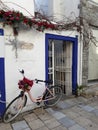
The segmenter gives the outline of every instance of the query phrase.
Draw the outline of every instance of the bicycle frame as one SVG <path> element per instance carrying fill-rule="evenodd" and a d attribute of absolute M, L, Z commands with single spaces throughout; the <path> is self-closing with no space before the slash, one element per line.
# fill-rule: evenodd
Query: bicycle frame
<path fill-rule="evenodd" d="M 45 88 L 45 89 L 43 93 L 40 97 L 36 98 L 33 98 L 33 97 L 30 91 L 27 91 L 29 97 L 31 101 L 35 103 L 38 102 L 46 101 L 50 100 L 54 98 L 54 92 L 52 93 L 46 85 Z M 52 97 L 50 99 L 50 97 L 45 100 L 43 99 L 44 95 L 47 91 L 51 94 Z"/>
<path fill-rule="evenodd" d="M 23 76 L 23 79 L 18 81 L 19 89 L 21 89 L 22 90 L 19 95 L 12 100 L 8 105 L 4 113 L 3 117 L 3 121 L 5 122 L 9 122 L 11 121 L 19 115 L 19 114 L 25 106 L 27 102 L 27 97 L 25 93 L 27 93 L 29 98 L 30 98 L 30 100 L 38 105 L 40 105 L 41 101 L 42 103 L 42 100 L 46 107 L 47 106 L 52 106 L 56 105 L 57 102 L 59 102 L 62 96 L 62 91 L 60 87 L 56 85 L 57 86 L 51 86 L 51 87 L 48 85 L 53 83 L 50 81 L 34 79 L 36 80 L 30 80 L 24 76 L 24 70 L 21 71 L 20 71 Z M 40 97 L 39 95 L 37 98 L 34 98 L 31 92 L 31 86 L 32 88 L 34 81 L 37 85 L 38 82 L 44 82 L 45 84 L 45 88 L 42 93 Z M 13 113 L 14 112 L 16 113 Z"/>
<path fill-rule="evenodd" d="M 54 98 L 54 91 L 53 93 L 49 90 L 48 85 L 45 85 L 45 89 L 43 93 L 40 97 L 36 98 L 33 98 L 32 94 L 31 94 L 30 90 L 28 91 L 23 90 L 25 94 L 26 91 L 27 92 L 29 97 L 31 101 L 35 103 L 38 102 L 46 101 L 50 100 Z M 43 98 L 45 94 L 47 91 L 49 92 L 52 97 L 51 98 L 47 98 L 47 100 L 44 100 Z M 46 84 L 51 83 L 53 82 L 46 81 L 35 79 L 35 81 L 36 83 L 41 82 L 48 83 Z M 19 72 L 23 75 L 23 79 L 25 77 L 24 74 L 24 70 L 23 70 Z M 33 79 L 33 81 L 34 81 L 34 80 Z"/>

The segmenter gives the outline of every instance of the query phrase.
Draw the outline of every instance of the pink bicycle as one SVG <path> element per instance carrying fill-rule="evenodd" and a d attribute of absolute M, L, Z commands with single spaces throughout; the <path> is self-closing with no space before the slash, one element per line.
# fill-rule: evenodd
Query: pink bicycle
<path fill-rule="evenodd" d="M 24 70 L 23 70 L 19 72 L 23 75 L 23 79 L 18 82 L 19 89 L 21 89 L 21 91 L 19 95 L 9 103 L 9 105 L 7 106 L 5 111 L 3 115 L 3 122 L 7 123 L 11 121 L 17 117 L 20 113 L 22 110 L 24 106 L 25 108 L 27 101 L 27 97 L 26 92 L 28 95 L 28 96 L 32 102 L 36 103 L 38 105 L 42 102 L 44 102 L 44 105 L 47 106 L 53 106 L 57 104 L 60 100 L 62 97 L 62 91 L 61 87 L 56 85 L 55 86 L 49 85 L 52 84 L 52 81 L 41 80 L 37 79 L 33 80 L 30 80 L 24 76 Z M 43 93 L 40 97 L 34 98 L 32 94 L 31 93 L 31 89 L 33 85 L 34 81 L 37 85 L 40 82 L 44 82 L 45 84 L 45 89 Z"/>

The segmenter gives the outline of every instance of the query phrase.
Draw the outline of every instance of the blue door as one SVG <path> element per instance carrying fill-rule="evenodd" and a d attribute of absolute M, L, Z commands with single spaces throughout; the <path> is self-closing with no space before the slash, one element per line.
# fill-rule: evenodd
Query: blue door
<path fill-rule="evenodd" d="M 55 84 L 62 86 L 63 92 L 66 94 L 71 93 L 75 94 L 76 90 L 77 82 L 77 50 L 78 42 L 77 37 L 67 37 L 58 35 L 50 34 L 46 34 L 46 66 L 46 79 L 52 79 L 53 81 L 53 85 L 57 85 Z"/>
<path fill-rule="evenodd" d="M 3 29 L 0 29 L 0 115 L 1 117 L 5 109 L 6 105 L 3 101 L 5 101 L 5 70 L 4 65 L 5 67 L 4 62 L 5 62 L 4 59 L 4 34 Z"/>

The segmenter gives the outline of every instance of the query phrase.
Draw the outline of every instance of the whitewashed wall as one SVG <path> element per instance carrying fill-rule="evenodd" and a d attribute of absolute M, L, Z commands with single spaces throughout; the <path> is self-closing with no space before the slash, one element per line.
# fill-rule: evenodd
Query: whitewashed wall
<path fill-rule="evenodd" d="M 80 0 L 35 0 L 35 3 L 37 11 L 40 11 L 44 13 L 42 14 L 46 14 L 51 17 L 48 18 L 52 18 L 52 16 L 54 20 L 59 21 L 60 19 L 60 21 L 64 20 L 62 21 L 67 20 L 68 22 L 68 19 L 66 19 L 67 17 L 71 19 L 72 20 L 73 20 L 77 17 L 79 16 L 79 9 L 78 7 L 80 3 Z"/>
<path fill-rule="evenodd" d="M 8 6 L 11 10 L 14 10 L 22 12 L 24 15 L 29 16 L 34 16 L 34 0 L 13 0 L 15 1 L 11 0 L 3 0 L 1 1 L 5 3 L 4 4 Z"/>
<path fill-rule="evenodd" d="M 41 79 L 45 79 L 45 33 L 56 34 L 65 36 L 76 37 L 77 34 L 78 36 L 78 33 L 74 31 L 63 31 L 59 32 L 55 31 L 50 31 L 48 30 L 44 32 L 39 32 L 33 29 L 23 30 L 19 31 L 19 33 L 17 39 L 20 43 L 24 42 L 27 44 L 31 43 L 32 45 L 33 43 L 33 48 L 31 49 L 23 49 L 18 47 L 17 52 L 15 48 L 13 48 L 14 46 L 11 42 L 14 38 L 12 29 L 8 26 L 7 25 L 4 29 L 5 47 L 5 74 L 6 92 L 6 98 L 7 102 L 10 102 L 19 92 L 17 84 L 19 79 L 23 78 L 22 77 L 18 70 L 19 69 L 23 69 L 25 70 L 25 74 L 28 78 L 33 79 L 37 78 Z M 19 4 L 28 10 L 32 14 L 34 14 L 34 6 L 33 2 L 30 1 L 32 0 L 25 0 L 25 3 L 23 0 L 19 1 L 14 0 L 14 4 L 16 2 L 18 4 Z M 81 68 L 81 58 L 78 58 L 78 85 L 80 82 L 80 80 L 79 80 L 81 77 L 80 73 L 82 69 Z M 76 9 L 76 16 L 79 14 L 78 9 L 74 6 L 71 7 L 71 4 L 69 3 L 70 5 L 69 10 L 66 6 L 66 11 L 67 15 L 68 13 L 70 14 L 75 7 Z M 55 9 L 55 11 L 50 13 L 56 13 L 58 7 L 55 6 L 55 4 L 61 1 L 55 0 L 52 2 L 54 2 L 53 5 Z M 28 103 L 28 107 L 25 109 L 30 109 L 30 105 L 32 108 L 32 104 L 34 108 L 35 106 L 29 99 Z M 80 41 L 78 44 L 78 52 L 82 52 L 81 50 Z M 28 15 L 29 14 L 25 11 L 22 12 L 26 15 Z M 51 3 L 52 1 L 50 0 L 49 3 L 49 7 L 50 7 L 52 3 Z M 13 2 L 13 0 L 5 0 L 9 2 Z M 68 0 L 60 2 L 63 4 L 62 2 L 64 2 L 65 3 L 69 1 Z M 15 8 L 12 6 L 13 4 L 9 6 L 11 7 L 9 8 Z M 83 54 L 79 53 L 79 57 Z M 33 87 L 32 90 L 35 88 L 37 88 L 38 87 Z M 63 8 L 62 9 L 63 12 L 65 7 Z M 35 97 L 37 92 L 34 91 L 35 92 Z M 78 0 L 76 0 L 77 4 L 78 2 Z M 74 1 L 71 1 L 71 3 L 74 2 Z M 20 8 L 19 11 L 22 11 Z M 16 55 L 16 51 L 17 53 L 17 58 Z M 50 8 L 51 11 L 53 10 Z M 15 9 L 17 9 L 16 6 Z M 3 28 L 2 25 L 1 28 Z M 43 88 L 44 86 L 42 84 Z M 39 89 L 36 90 L 39 91 Z M 17 44 L 19 45 L 18 42 Z M 42 86 L 41 88 L 42 91 Z M 27 4 L 28 2 L 28 6 Z M 59 7 L 59 4 L 58 5 Z M 32 93 L 34 94 L 33 92 Z"/>
<path fill-rule="evenodd" d="M 97 43 L 96 41 L 96 45 L 92 43 L 90 44 L 89 53 L 89 65 L 88 63 L 89 67 L 88 80 L 93 80 L 98 79 L 98 70 L 97 72 L 98 66 L 98 30 L 94 30 L 93 28 L 93 34 L 95 38 L 96 36 Z"/>
<path fill-rule="evenodd" d="M 45 15 L 49 14 L 48 13 L 49 1 L 50 0 L 34 0 L 35 4 L 35 11 L 40 12 Z"/>
<path fill-rule="evenodd" d="M 45 51 L 44 53 L 45 47 L 45 39 L 44 34 L 39 32 L 33 31 L 33 29 L 28 31 L 21 31 L 18 36 L 17 38 L 19 42 L 20 41 L 25 42 L 27 44 L 31 43 L 33 44 L 33 48 L 31 49 L 24 49 L 18 48 L 17 51 L 17 56 L 16 58 L 15 48 L 13 51 L 13 45 L 10 45 L 9 39 L 10 40 L 14 39 L 12 31 L 9 27 L 6 27 L 4 33 L 5 31 L 5 63 L 6 87 L 6 98 L 8 102 L 19 93 L 17 83 L 19 79 L 22 79 L 22 77 L 18 70 L 19 69 L 23 69 L 25 70 L 25 74 L 28 78 L 33 79 L 37 78 L 41 79 L 45 79 Z M 10 37 L 8 36 L 11 35 Z"/>
<path fill-rule="evenodd" d="M 78 5 L 80 4 L 80 0 L 49 0 L 49 5 L 48 12 L 49 16 L 54 16 L 54 19 L 57 20 L 64 21 L 64 20 L 68 22 L 68 20 L 71 19 L 72 20 L 73 20 L 77 17 L 79 16 L 79 12 Z M 68 18 L 70 19 L 68 19 L 66 18 Z"/>
<path fill-rule="evenodd" d="M 3 58 L 6 56 L 5 55 L 5 49 L 4 42 L 4 38 L 1 34 L 0 37 L 0 47 L 1 45 L 0 50 L 0 58 L 4 57 Z"/>
<path fill-rule="evenodd" d="M 77 32 L 73 31 L 74 32 L 59 32 L 51 31 L 39 32 L 35 30 L 31 29 L 31 30 L 20 31 L 17 38 L 19 41 L 23 41 L 27 43 L 27 44 L 31 43 L 33 44 L 33 48 L 31 49 L 24 49 L 18 48 L 17 51 L 17 57 L 16 59 L 15 52 L 15 48 L 13 51 L 13 45 L 10 45 L 7 41 L 13 39 L 13 34 L 11 28 L 6 26 L 4 29 L 5 45 L 5 67 L 6 91 L 6 98 L 7 102 L 10 102 L 19 92 L 18 88 L 17 83 L 19 79 L 22 79 L 22 77 L 18 70 L 19 69 L 24 69 L 25 71 L 25 76 L 26 76 L 31 79 L 39 78 L 44 80 L 45 78 L 45 33 L 56 34 L 66 36 L 76 37 L 77 34 L 78 36 Z M 34 105 L 29 99 L 28 104 L 28 109 L 30 109 L 33 104 L 33 107 L 37 106 L 35 105 Z M 35 93 L 35 97 L 38 91 L 39 92 L 39 88 L 35 87 L 34 86 L 32 89 L 32 92 L 34 88 L 36 89 L 34 92 L 33 95 Z M 43 90 L 44 88 L 44 85 L 42 85 L 43 87 L 41 88 L 40 89 Z M 78 66 L 78 72 L 79 70 L 80 66 L 79 68 Z M 35 92 L 35 91 L 37 90 L 37 92 Z M 9 36 L 10 34 L 10 38 Z"/>

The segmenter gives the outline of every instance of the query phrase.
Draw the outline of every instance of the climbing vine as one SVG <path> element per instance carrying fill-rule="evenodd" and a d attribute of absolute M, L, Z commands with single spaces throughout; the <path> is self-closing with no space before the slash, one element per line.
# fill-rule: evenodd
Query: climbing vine
<path fill-rule="evenodd" d="M 78 23 L 77 20 L 71 23 L 66 24 L 62 23 L 56 23 L 56 22 L 54 23 L 51 21 L 47 19 L 43 18 L 42 17 L 43 16 L 38 13 L 37 12 L 37 16 L 36 14 L 37 17 L 30 18 L 23 15 L 21 12 L 17 11 L 8 11 L 0 10 L 0 18 L 1 22 L 3 22 L 4 27 L 5 25 L 9 25 L 13 27 L 14 29 L 14 34 L 16 35 L 19 33 L 15 30 L 18 25 L 21 24 L 23 25 L 31 28 L 32 27 L 39 31 L 43 31 L 42 32 L 46 29 L 57 30 L 68 30 L 69 28 L 72 29 L 74 27 L 76 27 L 77 31 L 81 31 L 81 26 L 76 23 Z M 38 16 L 39 14 L 41 17 Z"/>

